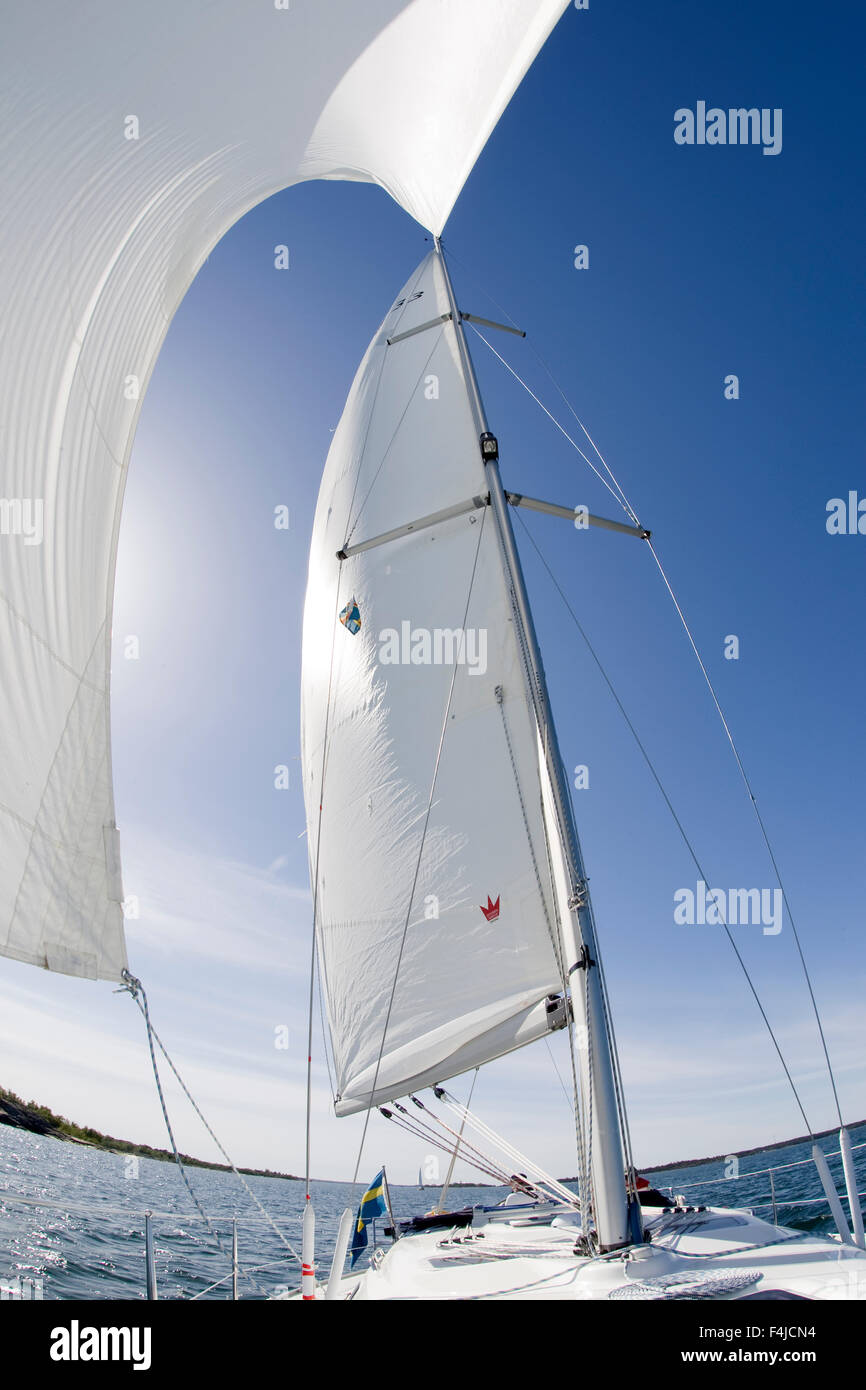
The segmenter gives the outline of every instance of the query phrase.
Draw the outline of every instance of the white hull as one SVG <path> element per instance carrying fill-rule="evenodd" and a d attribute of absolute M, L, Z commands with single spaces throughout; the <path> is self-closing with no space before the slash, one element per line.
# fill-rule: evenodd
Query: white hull
<path fill-rule="evenodd" d="M 341 1299 L 388 1300 L 539 1299 L 543 1300 L 732 1299 L 786 1295 L 811 1300 L 854 1300 L 866 1298 L 866 1253 L 835 1238 L 815 1236 L 769 1224 L 745 1211 L 716 1208 L 673 1212 L 645 1207 L 644 1218 L 652 1244 L 597 1258 L 577 1257 L 573 1251 L 578 1229 L 567 1216 L 547 1225 L 525 1218 L 450 1231 L 438 1230 L 404 1236 L 360 1274 L 343 1278 L 335 1295 Z M 324 1284 L 317 1287 L 317 1297 L 324 1298 Z"/>

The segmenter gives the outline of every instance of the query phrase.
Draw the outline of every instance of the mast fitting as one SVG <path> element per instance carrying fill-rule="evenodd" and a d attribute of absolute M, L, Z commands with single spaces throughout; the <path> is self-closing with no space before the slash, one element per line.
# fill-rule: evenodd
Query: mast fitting
<path fill-rule="evenodd" d="M 498 442 L 496 436 L 489 431 L 485 431 L 480 434 L 480 443 L 482 459 L 484 463 L 497 461 L 499 457 Z"/>
<path fill-rule="evenodd" d="M 598 963 L 592 958 L 586 945 L 582 943 L 578 961 L 571 967 L 570 974 L 579 969 L 587 969 L 594 966 Z"/>

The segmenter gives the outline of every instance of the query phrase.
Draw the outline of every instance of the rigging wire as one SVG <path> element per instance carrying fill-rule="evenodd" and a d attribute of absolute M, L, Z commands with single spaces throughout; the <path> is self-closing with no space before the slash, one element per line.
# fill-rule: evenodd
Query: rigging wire
<path fill-rule="evenodd" d="M 545 1036 L 544 1041 L 558 1080 L 570 1111 L 573 1109 L 573 1100 L 569 1095 L 553 1053 L 549 1038 Z"/>
<path fill-rule="evenodd" d="M 508 1141 L 443 1087 L 438 1087 L 433 1089 L 436 1097 L 467 1122 L 486 1139 L 501 1149 L 504 1154 L 523 1166 L 530 1173 L 534 1173 L 534 1180 L 537 1186 L 549 1189 L 555 1194 L 557 1200 L 563 1200 L 573 1206 L 579 1205 L 577 1195 L 552 1176 Z M 456 1133 L 439 1117 L 428 1111 L 435 1120 L 452 1133 Z M 422 1105 L 416 1098 L 412 1097 L 416 1104 Z"/>
<path fill-rule="evenodd" d="M 134 1000 L 144 1018 L 151 1061 L 164 1121 L 175 1161 L 188 1194 L 218 1249 L 230 1259 L 230 1254 L 192 1188 L 176 1143 L 165 1099 L 154 1047 L 156 1041 L 184 1092 L 210 1135 L 255 1204 L 269 1223 L 282 1243 L 295 1259 L 300 1258 L 258 1200 L 215 1135 L 179 1074 L 167 1051 L 155 1031 L 150 1019 L 146 993 L 140 981 L 124 969 L 121 977 L 124 982 L 122 990 L 129 993 Z M 250 1274 L 244 1275 L 258 1292 L 265 1292 Z"/>
<path fill-rule="evenodd" d="M 665 587 L 672 601 L 707 687 L 728 741 L 754 812 L 787 912 L 816 1023 L 840 1126 L 844 1124 L 834 1071 L 832 1065 L 821 1016 L 801 940 L 791 908 L 787 891 L 769 834 L 748 775 L 716 691 L 686 618 L 652 540 L 648 538 L 647 543 Z M 470 327 L 514 378 L 527 392 L 601 480 L 635 525 L 641 526 L 638 516 L 605 459 L 551 371 L 538 352 L 532 347 L 533 352 L 579 425 L 613 483 L 612 487 L 535 393 L 478 329 L 470 322 Z"/>
<path fill-rule="evenodd" d="M 443 1153 L 451 1154 L 453 1147 L 452 1143 L 436 1132 L 430 1123 L 409 1114 L 405 1107 L 393 1102 L 391 1107 L 379 1106 L 379 1113 L 416 1138 L 421 1139 Z M 509 1174 L 497 1160 L 476 1146 L 466 1142 L 464 1146 L 467 1152 L 464 1159 L 467 1164 L 493 1178 L 501 1185 L 507 1186 L 510 1180 Z"/>
<path fill-rule="evenodd" d="M 329 1052 L 327 1031 L 324 1014 L 322 974 L 319 959 L 319 954 L 317 948 L 317 974 L 319 1013 L 323 1049 L 328 1075 L 330 1092 L 333 1100 L 336 1094 L 335 1080 L 332 1071 Z"/>
<path fill-rule="evenodd" d="M 713 684 L 682 609 L 651 539 L 646 542 L 673 603 L 706 684 L 722 725 L 751 803 L 780 889 L 793 934 L 811 1002 L 825 1059 L 840 1127 L 844 1125 L 834 1073 L 822 1022 L 809 971 L 781 872 L 752 786 Z"/>
<path fill-rule="evenodd" d="M 642 756 L 668 808 L 686 847 L 703 881 L 710 882 L 702 867 L 700 860 L 649 754 L 624 706 L 584 628 L 526 524 L 518 514 L 518 520 L 564 603 L 639 749 Z M 766 1026 L 808 1132 L 813 1134 L 797 1089 L 771 1024 L 752 980 L 747 966 L 730 931 L 727 921 L 722 917 L 722 925 L 741 968 Z"/>
<path fill-rule="evenodd" d="M 638 519 L 618 481 L 559 383 L 547 363 L 541 355 L 531 338 L 527 338 L 526 342 L 529 349 L 550 380 L 601 462 L 618 496 L 617 500 L 635 525 L 640 525 Z M 460 257 L 456 256 L 449 246 L 449 257 L 461 264 L 482 294 L 498 309 L 514 328 L 519 327 L 509 311 L 493 297 L 486 288 L 482 286 Z M 552 420 L 554 418 L 542 404 L 542 407 Z M 561 429 L 559 422 L 553 421 Z M 578 450 L 584 458 L 582 451 Z"/>
<path fill-rule="evenodd" d="M 461 1124 L 458 1139 L 454 1147 L 445 1181 L 441 1190 L 437 1206 L 438 1211 L 444 1211 L 444 1205 L 453 1175 L 464 1132 L 465 1124 Z M 474 1073 L 466 1103 L 470 1106 L 481 1067 L 476 1067 Z"/>
<path fill-rule="evenodd" d="M 562 989 L 570 1044 L 569 1052 L 572 1072 L 573 1094 L 569 1104 L 574 1120 L 580 1190 L 581 1194 L 589 1194 L 591 1190 L 591 1145 L 585 1136 L 577 1069 L 574 1054 L 574 1024 L 569 998 L 569 985 L 560 936 L 560 927 L 550 848 L 544 816 L 542 820 L 552 896 L 557 918 L 557 930 L 553 926 L 548 911 L 515 758 L 506 716 L 502 687 L 498 685 L 496 692 L 504 732 L 538 890 L 546 923 L 551 940 Z M 522 627 L 518 620 L 519 616 L 515 607 L 515 627 L 523 638 Z M 584 1222 L 588 1222 L 589 1200 L 584 1205 Z M 528 658 L 528 652 L 524 651 L 524 660 L 530 673 L 532 668 Z M 549 1040 L 544 1036 L 550 1053 Z"/>
<path fill-rule="evenodd" d="M 628 511 L 612 487 L 572 437 L 559 422 L 527 384 L 493 346 L 471 321 L 468 325 L 506 369 L 524 388 L 545 414 L 573 447 L 580 455 L 619 504 Z"/>

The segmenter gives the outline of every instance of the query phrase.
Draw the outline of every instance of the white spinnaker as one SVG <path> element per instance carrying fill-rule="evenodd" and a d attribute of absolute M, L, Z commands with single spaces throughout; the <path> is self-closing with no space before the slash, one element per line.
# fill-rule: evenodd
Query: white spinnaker
<path fill-rule="evenodd" d="M 44 1 L 7 7 L 2 26 L 2 124 L 3 205 L 0 214 L 0 673 L 0 954 L 72 974 L 117 979 L 125 965 L 120 860 L 114 813 L 109 736 L 109 646 L 116 546 L 126 472 L 141 401 L 171 317 L 207 254 L 239 217 L 272 193 L 308 177 L 377 181 L 423 224 L 438 233 L 481 147 L 567 0 L 293 0 L 289 8 L 224 0 L 151 0 L 143 7 L 108 0 Z"/>
<path fill-rule="evenodd" d="M 542 815 L 534 715 L 530 710 L 494 521 L 486 506 L 338 561 L 337 551 L 485 493 L 487 483 L 451 323 L 437 325 L 387 346 L 386 339 L 446 313 L 448 304 L 439 257 L 432 252 L 401 292 L 359 369 L 326 463 L 314 527 L 304 622 L 302 750 L 312 877 L 316 881 L 319 946 L 337 1072 L 338 1114 L 368 1105 L 378 1066 L 374 1102 L 397 1096 L 499 1056 L 548 1031 L 546 997 L 562 990 L 554 943 L 556 926 Z M 464 661 L 454 660 L 455 650 L 439 632 L 466 629 Z M 360 612 L 361 630 L 353 635 L 338 616 L 354 599 Z M 425 820 L 443 724 L 445 731 L 426 836 Z M 405 944 L 388 1015 L 404 928 Z M 491 921 L 482 909 L 499 901 Z"/>

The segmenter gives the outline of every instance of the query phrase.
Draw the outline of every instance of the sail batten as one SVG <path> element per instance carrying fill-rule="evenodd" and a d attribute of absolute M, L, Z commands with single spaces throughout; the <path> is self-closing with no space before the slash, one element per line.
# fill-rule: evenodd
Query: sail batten
<path fill-rule="evenodd" d="M 431 253 L 398 297 L 361 365 L 328 456 L 314 525 L 304 623 L 302 755 L 319 947 L 337 1076 L 337 1112 L 344 1114 L 481 1064 L 538 1038 L 563 1021 L 551 999 L 563 991 L 539 777 L 537 735 L 499 543 L 493 526 L 485 527 L 487 478 L 453 325 L 387 346 L 397 321 L 403 333 L 448 307 L 439 254 Z M 387 544 L 353 550 L 347 536 L 389 536 Z M 429 519 L 425 528 L 395 534 L 407 515 Z M 453 499 L 462 495 L 485 505 L 454 509 Z"/>

